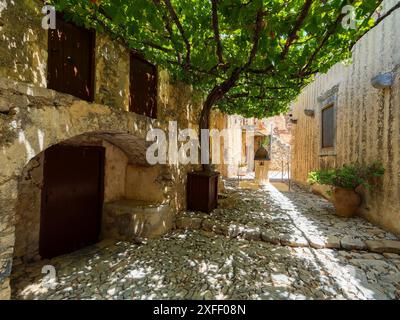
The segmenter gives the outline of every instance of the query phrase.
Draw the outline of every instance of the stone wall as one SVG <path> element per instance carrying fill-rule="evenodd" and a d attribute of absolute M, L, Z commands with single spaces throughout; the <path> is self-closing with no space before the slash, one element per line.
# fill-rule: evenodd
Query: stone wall
<path fill-rule="evenodd" d="M 216 166 L 223 176 L 230 178 L 237 177 L 239 169 L 239 165 L 249 163 L 250 154 L 246 156 L 250 147 L 246 143 L 246 126 L 254 127 L 254 130 L 259 131 L 265 135 L 270 135 L 272 130 L 273 139 L 272 142 L 272 160 L 270 164 L 269 170 L 278 171 L 282 171 L 282 161 L 284 162 L 283 171 L 287 172 L 290 155 L 290 151 L 291 131 L 286 116 L 278 116 L 262 119 L 246 118 L 236 115 L 227 115 L 223 114 L 218 111 L 213 111 L 211 117 L 211 128 L 221 131 L 225 129 L 235 129 L 239 131 L 230 131 L 226 139 L 221 139 L 220 150 L 220 154 L 225 156 L 229 163 L 222 163 Z M 260 142 L 265 136 L 259 135 L 254 138 L 254 153 L 259 147 Z M 245 170 L 252 171 L 250 166 Z"/>
<path fill-rule="evenodd" d="M 243 144 L 242 142 L 245 138 L 242 137 L 241 117 L 236 115 L 227 115 L 223 114 L 217 110 L 214 110 L 211 115 L 210 124 L 210 128 L 219 130 L 221 132 L 225 129 L 231 129 L 225 138 L 221 138 L 219 152 L 221 163 L 216 165 L 217 169 L 221 174 L 224 177 L 230 178 L 237 177 L 238 169 L 239 165 L 242 161 L 243 154 L 242 149 Z M 214 153 L 215 146 L 212 145 Z M 214 158 L 213 162 L 217 162 Z"/>
<path fill-rule="evenodd" d="M 203 95 L 196 91 L 190 86 L 181 82 L 172 80 L 165 70 L 159 70 L 158 77 L 158 119 L 165 121 L 177 121 L 180 128 L 192 128 L 197 129 L 203 99 Z"/>
<path fill-rule="evenodd" d="M 291 131 L 291 127 L 288 116 L 284 115 L 279 115 L 267 119 L 267 123 L 266 126 L 272 128 L 271 154 L 271 158 L 270 169 L 272 171 L 287 172 L 290 160 L 290 153 Z"/>
<path fill-rule="evenodd" d="M 105 167 L 104 190 L 104 202 L 109 202 L 113 201 L 118 200 L 126 196 L 126 186 L 127 168 L 129 160 L 127 156 L 121 149 L 110 143 L 103 140 L 102 143 L 103 147 L 105 147 Z"/>
<path fill-rule="evenodd" d="M 120 197 L 125 187 L 120 184 L 116 185 L 116 178 L 126 181 L 123 177 L 126 173 L 116 167 L 128 163 L 133 166 L 147 166 L 145 155 L 147 144 L 145 140 L 149 128 L 160 128 L 167 132 L 168 124 L 163 122 L 103 105 L 87 103 L 68 95 L 22 83 L 0 78 L 0 99 L 10 107 L 8 112 L 0 113 L 0 161 L 2 165 L 0 176 L 0 285 L 8 288 L 9 274 L 11 270 L 16 230 L 16 218 L 18 222 L 18 237 L 16 253 L 20 254 L 29 252 L 30 258 L 35 258 L 35 252 L 33 248 L 37 248 L 37 239 L 25 234 L 23 229 L 37 223 L 39 200 L 41 153 L 50 146 L 59 143 L 83 141 L 81 135 L 89 136 L 91 140 L 105 140 L 110 153 L 105 152 L 110 165 L 106 167 L 106 198 L 111 201 Z M 186 196 L 185 191 L 187 171 L 193 170 L 193 166 L 170 166 L 164 165 L 159 173 L 158 180 L 165 188 L 173 215 L 185 208 Z M 0 292 L 8 297 L 8 289 Z M 123 150 L 125 157 L 117 150 Z M 22 197 L 25 201 L 18 201 Z"/>
<path fill-rule="evenodd" d="M 351 65 L 337 64 L 327 74 L 319 75 L 314 82 L 304 89 L 302 93 L 293 105 L 293 117 L 297 119 L 297 124 L 293 124 L 292 170 L 293 179 L 305 185 L 308 172 L 316 169 L 355 162 L 368 164 L 375 160 L 381 161 L 386 169 L 381 188 L 372 193 L 364 194 L 365 201 L 360 214 L 372 221 L 395 233 L 400 234 L 400 108 L 400 71 L 398 67 L 400 63 L 400 13 L 398 9 L 358 42 L 353 50 L 353 56 Z M 321 100 L 331 94 L 336 95 L 336 148 L 329 153 L 320 152 L 321 123 Z M 395 81 L 392 87 L 387 89 L 375 89 L 371 84 L 371 80 L 375 75 L 392 71 L 395 75 Z M 314 117 L 305 115 L 304 109 L 312 109 L 316 112 Z M 386 9 L 392 7 L 397 1 L 383 1 Z"/>
<path fill-rule="evenodd" d="M 50 146 L 60 143 L 98 143 L 106 147 L 105 190 L 105 201 L 111 202 L 128 197 L 141 197 L 145 194 L 134 192 L 134 180 L 139 174 L 135 169 L 148 173 L 151 178 L 147 187 L 160 189 L 153 195 L 168 204 L 173 217 L 186 207 L 186 174 L 199 166 L 163 165 L 157 169 L 157 176 L 148 169 L 145 157 L 147 132 L 152 128 L 160 128 L 167 132 L 169 120 L 177 121 L 180 128 L 196 128 L 203 97 L 189 86 L 170 79 L 166 71 L 160 70 L 158 79 L 158 120 L 127 112 L 129 104 L 129 50 L 106 35 L 96 34 L 96 66 L 95 103 L 88 103 L 67 95 L 46 89 L 47 57 L 47 31 L 41 28 L 42 12 L 42 2 L 38 0 L 23 0 L 17 1 L 5 0 L 0 3 L 0 162 L 2 166 L 0 173 L 0 298 L 9 298 L 9 277 L 12 267 L 13 256 L 24 257 L 29 260 L 37 258 L 39 220 L 40 216 L 40 192 L 42 177 L 43 152 Z M 173 226 L 168 222 L 167 229 Z"/>
<path fill-rule="evenodd" d="M 24 261 L 37 260 L 38 258 L 40 222 L 41 200 L 41 194 L 43 182 L 43 174 L 44 154 L 40 153 L 31 160 L 29 162 L 25 167 L 22 174 L 18 180 L 18 197 L 17 208 L 15 218 L 15 242 L 14 257 L 24 258 Z"/>
<path fill-rule="evenodd" d="M 126 197 L 130 199 L 139 199 L 155 203 L 162 203 L 165 201 L 166 197 L 164 193 L 163 186 L 158 179 L 160 178 L 161 169 L 159 165 L 157 166 L 147 167 L 132 165 L 127 166 L 126 185 Z M 138 189 L 138 181 L 143 181 Z"/>
<path fill-rule="evenodd" d="M 44 16 L 41 12 L 43 2 L 36 0 L 21 0 L 17 1 L 5 0 L 0 3 L 0 76 L 13 80 L 27 82 L 43 88 L 47 88 L 47 60 L 48 32 L 41 27 L 42 20 Z M 129 49 L 119 41 L 112 39 L 109 35 L 96 33 L 95 48 L 95 102 L 126 111 L 129 111 L 129 95 L 130 58 Z M 158 79 L 158 119 L 166 121 L 178 121 L 178 125 L 183 128 L 192 127 L 197 127 L 199 113 L 201 108 L 203 96 L 197 92 L 190 86 L 177 81 L 173 81 L 165 70 L 159 70 Z"/>
<path fill-rule="evenodd" d="M 48 36 L 46 31 L 41 26 L 42 16 L 41 11 L 44 2 L 37 0 L 2 0 L 0 4 L 0 76 L 31 83 L 42 87 L 46 87 L 47 43 Z"/>
<path fill-rule="evenodd" d="M 95 59 L 96 72 L 95 85 L 95 102 L 101 104 L 112 106 L 127 111 L 129 110 L 129 98 L 130 90 L 129 86 L 130 66 L 130 57 L 129 50 L 118 41 L 117 40 L 113 40 L 107 35 L 97 33 L 96 36 Z"/>
<path fill-rule="evenodd" d="M 290 145 L 286 143 L 278 137 L 274 136 L 272 139 L 271 144 L 271 159 L 270 166 L 269 170 L 273 171 L 286 172 L 288 171 L 288 167 L 290 163 Z"/>

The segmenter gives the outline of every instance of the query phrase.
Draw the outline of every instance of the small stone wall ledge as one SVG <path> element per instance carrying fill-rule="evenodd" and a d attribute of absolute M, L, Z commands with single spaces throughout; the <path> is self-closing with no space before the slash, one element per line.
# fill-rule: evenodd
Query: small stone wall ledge
<path fill-rule="evenodd" d="M 365 251 L 383 254 L 400 254 L 400 241 L 394 240 L 368 240 L 364 241 L 355 237 L 347 236 L 340 237 L 336 236 L 319 237 L 313 236 L 302 236 L 286 234 L 278 234 L 273 231 L 260 228 L 251 228 L 245 225 L 235 224 L 226 224 L 206 218 L 189 216 L 182 216 L 177 218 L 176 225 L 177 229 L 190 230 L 201 230 L 225 236 L 229 238 L 240 238 L 251 241 L 262 241 L 270 244 L 294 247 L 310 247 L 316 249 L 333 249 L 351 251 Z"/>

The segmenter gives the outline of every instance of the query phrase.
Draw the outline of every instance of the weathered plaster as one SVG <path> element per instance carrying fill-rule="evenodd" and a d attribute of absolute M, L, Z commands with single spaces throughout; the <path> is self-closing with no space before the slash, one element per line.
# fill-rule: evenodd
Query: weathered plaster
<path fill-rule="evenodd" d="M 128 199 L 132 199 L 148 201 L 154 203 L 161 203 L 165 201 L 165 190 L 163 190 L 163 185 L 159 179 L 160 174 L 161 170 L 160 166 L 145 167 L 141 166 L 133 165 L 129 165 L 127 168 L 126 179 L 126 196 Z M 140 186 L 138 186 L 138 181 L 141 181 Z"/>
<path fill-rule="evenodd" d="M 129 50 L 119 42 L 111 39 L 108 35 L 97 33 L 96 36 L 95 61 L 96 78 L 95 85 L 95 102 L 127 111 L 129 110 L 129 94 L 130 57 Z"/>
<path fill-rule="evenodd" d="M 292 174 L 293 179 L 303 184 L 307 184 L 307 173 L 316 169 L 355 162 L 368 164 L 375 160 L 381 161 L 386 169 L 381 186 L 372 193 L 364 195 L 365 200 L 360 214 L 377 224 L 395 233 L 400 234 L 400 110 L 400 76 L 398 66 L 400 62 L 400 12 L 396 11 L 362 38 L 353 49 L 353 56 L 351 65 L 337 64 L 327 74 L 319 75 L 312 84 L 306 87 L 293 105 L 293 112 L 298 121 L 297 125 L 293 125 Z M 320 118 L 318 97 L 339 83 L 339 88 L 337 96 L 336 131 L 336 156 L 323 156 L 319 155 L 320 147 Z M 378 74 L 392 72 L 396 75 L 392 88 L 382 89 L 377 89 L 372 86 L 371 79 Z M 317 112 L 315 118 L 304 116 L 304 109 L 313 109 Z M 386 8 L 390 8 L 394 1 L 384 1 Z"/>
<path fill-rule="evenodd" d="M 38 86 L 46 87 L 47 45 L 47 30 L 42 28 L 42 18 L 45 16 L 40 13 L 44 2 L 37 0 L 3 0 L 0 6 L 0 76 L 16 80 L 32 83 Z"/>
<path fill-rule="evenodd" d="M 165 121 L 177 121 L 180 128 L 192 128 L 196 129 L 198 122 L 202 104 L 203 97 L 190 86 L 181 82 L 173 81 L 165 70 L 159 70 L 158 77 L 158 104 L 157 102 L 158 110 L 158 119 Z"/>

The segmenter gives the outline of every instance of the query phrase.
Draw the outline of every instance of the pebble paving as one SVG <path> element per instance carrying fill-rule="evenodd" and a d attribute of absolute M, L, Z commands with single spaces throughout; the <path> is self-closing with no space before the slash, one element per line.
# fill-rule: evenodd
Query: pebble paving
<path fill-rule="evenodd" d="M 239 189 L 232 183 L 228 183 L 225 199 L 220 200 L 221 206 L 209 215 L 190 212 L 183 214 L 177 224 L 179 228 L 159 239 L 149 240 L 139 244 L 107 240 L 71 254 L 26 265 L 13 265 L 12 285 L 13 299 L 221 299 L 400 299 L 400 255 L 393 253 L 380 253 L 370 252 L 363 246 L 367 240 L 398 240 L 395 236 L 360 218 L 342 219 L 337 217 L 331 204 L 322 198 L 299 189 L 294 192 L 280 192 L 271 186 L 261 190 Z M 53 265 L 56 271 L 56 282 L 52 288 L 41 268 L 45 265 Z M 339 239 L 339 247 L 332 246 L 332 239 Z"/>

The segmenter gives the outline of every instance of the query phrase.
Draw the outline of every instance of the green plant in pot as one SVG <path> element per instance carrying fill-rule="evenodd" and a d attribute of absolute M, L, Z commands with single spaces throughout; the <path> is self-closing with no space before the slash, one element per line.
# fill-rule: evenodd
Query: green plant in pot
<path fill-rule="evenodd" d="M 337 215 L 344 217 L 350 217 L 357 213 L 362 201 L 361 196 L 356 191 L 360 186 L 371 192 L 379 183 L 379 178 L 382 177 L 385 171 L 381 163 L 376 161 L 369 165 L 349 164 L 333 169 L 323 169 L 315 171 L 309 173 L 308 177 L 308 181 L 311 185 L 316 184 L 327 185 L 331 186 L 331 199 L 335 207 Z"/>

